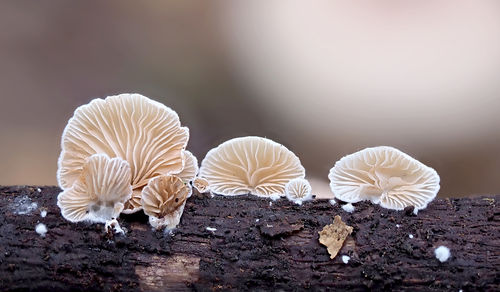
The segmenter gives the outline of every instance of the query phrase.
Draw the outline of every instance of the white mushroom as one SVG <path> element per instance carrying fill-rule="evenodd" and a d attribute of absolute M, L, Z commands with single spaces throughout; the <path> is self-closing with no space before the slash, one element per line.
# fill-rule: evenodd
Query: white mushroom
<path fill-rule="evenodd" d="M 45 233 L 46 234 L 48 230 L 45 224 L 41 223 L 38 223 L 35 228 L 36 233 L 38 233 L 41 237 L 45 237 Z"/>
<path fill-rule="evenodd" d="M 166 175 L 180 172 L 183 168 L 182 152 L 185 148 L 189 137 L 189 132 L 187 128 L 181 127 L 178 115 L 171 109 L 160 103 L 138 94 L 123 94 L 102 99 L 95 99 L 88 104 L 78 107 L 73 116 L 69 121 L 63 133 L 61 142 L 62 150 L 58 163 L 58 184 L 63 189 L 70 189 L 81 175 L 85 159 L 94 154 L 101 153 L 113 157 L 119 157 L 129 163 L 131 170 L 131 184 L 134 191 L 132 197 L 126 204 L 124 213 L 130 213 L 140 210 L 141 191 L 151 178 L 161 175 Z"/>
<path fill-rule="evenodd" d="M 312 192 L 311 194 L 312 189 L 310 183 L 305 179 L 300 178 L 296 178 L 289 181 L 285 186 L 285 194 L 287 198 L 297 204 L 302 204 L 302 202 L 310 200 L 312 197 Z"/>
<path fill-rule="evenodd" d="M 183 151 L 182 155 L 184 163 L 184 167 L 183 167 L 182 171 L 176 174 L 175 175 L 179 177 L 185 182 L 192 182 L 195 178 L 197 174 L 199 169 L 198 165 L 198 161 L 196 157 L 189 151 L 185 150 L 187 151 Z"/>
<path fill-rule="evenodd" d="M 274 194 L 284 195 L 285 185 L 291 180 L 297 178 L 304 178 L 305 171 L 298 157 L 292 152 L 282 145 L 265 138 L 251 136 L 232 139 L 223 143 L 216 148 L 210 150 L 201 164 L 200 171 L 200 176 L 207 179 L 210 186 L 210 190 L 214 193 L 230 196 L 234 195 L 253 194 L 258 196 L 269 197 Z"/>
<path fill-rule="evenodd" d="M 202 177 L 196 177 L 193 182 L 193 185 L 199 193 L 203 193 L 208 192 L 210 188 L 208 180 Z"/>
<path fill-rule="evenodd" d="M 417 209 L 424 209 L 428 203 L 434 199 L 438 192 L 440 179 L 436 171 L 397 149 L 385 146 L 366 149 L 344 157 L 336 163 L 329 173 L 330 186 L 336 198 L 349 203 L 354 203 L 364 200 L 369 200 L 380 205 L 385 208 L 400 210 L 408 206 L 413 206 Z"/>
<path fill-rule="evenodd" d="M 103 223 L 114 218 L 117 218 L 124 208 L 124 203 L 129 200 L 132 193 L 131 180 L 131 170 L 128 162 L 120 158 L 110 158 L 104 154 L 95 154 L 87 158 L 82 168 L 80 176 L 74 183 L 72 187 L 66 189 L 58 195 L 58 199 L 57 204 L 61 210 L 62 216 L 72 222 L 87 221 Z"/>
<path fill-rule="evenodd" d="M 190 188 L 177 176 L 169 175 L 171 176 L 159 176 L 150 180 L 147 186 L 143 189 L 142 202 L 144 213 L 148 215 L 150 224 L 156 229 L 160 229 L 164 227 L 171 229 L 175 228 L 178 224 L 182 215 L 186 201 L 190 193 Z"/>

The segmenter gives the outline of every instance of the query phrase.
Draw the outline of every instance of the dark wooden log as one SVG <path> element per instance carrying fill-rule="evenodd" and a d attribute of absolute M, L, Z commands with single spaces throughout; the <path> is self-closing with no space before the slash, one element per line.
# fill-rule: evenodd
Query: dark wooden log
<path fill-rule="evenodd" d="M 301 290 L 309 289 L 320 290 L 334 289 L 345 290 L 388 289 L 438 291 L 481 290 L 500 291 L 500 210 L 498 204 L 499 196 L 436 200 L 416 216 L 410 211 L 390 211 L 368 203 L 358 203 L 353 213 L 346 213 L 338 204 L 332 205 L 326 200 L 320 200 L 297 206 L 283 199 L 275 202 L 250 196 L 227 198 L 196 194 L 188 200 L 180 226 L 170 234 L 151 230 L 143 213 L 121 217 L 119 221 L 127 231 L 125 236 L 106 234 L 102 225 L 85 223 L 71 224 L 62 218 L 56 205 L 57 187 L 0 187 L 0 287 L 2 291 L 35 290 L 39 291 L 80 290 L 154 291 L 167 289 L 224 290 L 270 289 Z M 325 247 L 318 243 L 318 231 L 331 222 L 337 214 L 354 229 L 336 258 L 330 259 Z M 451 249 L 451 258 L 442 263 L 435 258 L 434 248 L 443 244 Z M 44 238 L 34 231 L 38 223 L 46 224 L 48 231 Z M 341 260 L 341 255 L 349 255 L 350 261 L 346 264 Z M 42 209 L 47 211 L 47 217 L 40 216 Z M 217 228 L 213 232 L 206 227 Z"/>

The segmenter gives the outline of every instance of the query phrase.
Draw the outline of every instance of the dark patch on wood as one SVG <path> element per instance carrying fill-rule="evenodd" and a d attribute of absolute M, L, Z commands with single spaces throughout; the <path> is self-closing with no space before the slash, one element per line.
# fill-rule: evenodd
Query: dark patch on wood
<path fill-rule="evenodd" d="M 344 212 L 338 204 L 333 206 L 327 201 L 306 202 L 301 207 L 282 199 L 270 205 L 268 200 L 247 196 L 224 198 L 194 194 L 188 201 L 179 227 L 171 234 L 151 230 L 147 223 L 147 217 L 140 213 L 119 218 L 121 226 L 127 230 L 126 236 L 104 234 L 103 225 L 83 223 L 72 224 L 61 218 L 55 199 L 60 190 L 55 187 L 42 187 L 39 193 L 36 187 L 20 187 L 0 187 L 0 290 L 77 291 L 101 290 L 122 291 L 180 289 L 216 290 L 279 289 L 291 290 L 324 289 L 383 290 L 387 289 L 436 291 L 449 290 L 500 290 L 500 209 L 498 205 L 499 196 L 436 200 L 415 216 L 409 211 L 390 211 L 368 203 L 358 203 L 353 213 Z M 334 215 L 340 215 L 343 221 L 354 228 L 337 257 L 331 261 L 325 247 L 318 243 L 318 232 L 326 225 L 332 223 Z M 451 258 L 442 264 L 434 257 L 434 250 L 439 244 L 451 248 Z M 41 237 L 35 231 L 35 227 L 40 221 L 48 227 L 47 236 Z M 20 203 L 36 203 L 37 207 L 30 211 L 17 212 Z M 347 255 L 352 258 L 347 265 L 342 262 L 341 255 Z M 39 216 L 42 208 L 48 211 L 46 218 Z M 208 232 L 207 227 L 217 228 Z"/>
<path fill-rule="evenodd" d="M 297 221 L 290 222 L 289 218 L 277 218 L 275 215 L 274 218 L 269 218 L 269 220 L 261 222 L 260 221 L 258 226 L 260 231 L 263 236 L 271 238 L 276 238 L 285 237 L 303 229 L 304 225 Z"/>

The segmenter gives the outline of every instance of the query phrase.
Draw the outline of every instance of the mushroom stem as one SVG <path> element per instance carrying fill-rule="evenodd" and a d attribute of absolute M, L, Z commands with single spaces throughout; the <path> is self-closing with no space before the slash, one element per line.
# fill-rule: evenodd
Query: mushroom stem
<path fill-rule="evenodd" d="M 113 230 L 115 234 L 125 234 L 124 230 L 121 228 L 118 222 L 115 218 L 112 219 L 105 222 L 105 227 L 104 229 L 106 233 L 113 232 Z"/>

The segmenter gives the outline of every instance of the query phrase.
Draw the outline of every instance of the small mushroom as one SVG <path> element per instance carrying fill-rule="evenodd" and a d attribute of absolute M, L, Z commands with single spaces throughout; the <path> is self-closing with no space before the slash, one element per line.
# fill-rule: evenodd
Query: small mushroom
<path fill-rule="evenodd" d="M 193 182 L 193 185 L 199 193 L 203 193 L 208 192 L 210 188 L 208 180 L 202 177 L 196 177 Z"/>
<path fill-rule="evenodd" d="M 385 146 L 380 147 L 368 148 L 347 156 L 336 162 L 335 166 L 330 171 L 329 176 L 331 189 L 337 199 L 351 203 L 368 200 L 389 209 L 401 210 L 409 206 L 413 206 L 417 209 L 425 209 L 427 204 L 435 198 L 440 188 L 440 178 L 436 171 L 397 149 Z"/>
<path fill-rule="evenodd" d="M 310 183 L 305 179 L 300 178 L 296 178 L 289 181 L 285 186 L 285 194 L 288 199 L 299 205 L 303 202 L 312 199 L 312 192 L 311 194 L 312 189 Z"/>
<path fill-rule="evenodd" d="M 182 170 L 182 171 L 175 175 L 181 178 L 184 182 L 188 183 L 193 181 L 195 178 L 197 174 L 199 169 L 198 165 L 198 161 L 196 157 L 190 152 L 186 150 L 182 154 L 184 162 L 184 166 Z"/>
<path fill-rule="evenodd" d="M 182 153 L 186 146 L 190 134 L 186 127 L 181 127 L 177 113 L 164 105 L 139 94 L 122 94 L 104 99 L 94 99 L 88 104 L 81 106 L 75 110 L 74 116 L 70 119 L 63 133 L 61 143 L 62 149 L 58 162 L 58 169 L 57 176 L 59 185 L 63 190 L 71 188 L 81 175 L 86 158 L 94 154 L 102 153 L 112 157 L 118 157 L 128 162 L 131 170 L 131 183 L 133 190 L 133 194 L 131 198 L 125 205 L 124 213 L 132 213 L 141 209 L 140 201 L 142 189 L 150 179 L 157 176 L 178 173 L 183 169 L 183 160 Z"/>
<path fill-rule="evenodd" d="M 48 230 L 45 224 L 41 223 L 38 223 L 35 227 L 36 234 L 37 232 L 41 237 L 45 237 L 46 234 Z"/>
<path fill-rule="evenodd" d="M 275 194 L 284 195 L 285 185 L 291 180 L 297 178 L 304 178 L 305 171 L 298 157 L 292 152 L 282 145 L 265 138 L 251 136 L 232 139 L 223 143 L 216 148 L 210 150 L 201 164 L 200 171 L 200 176 L 208 180 L 210 186 L 210 190 L 214 193 L 228 196 L 249 194 L 265 197 L 269 197 Z"/>
<path fill-rule="evenodd" d="M 131 170 L 128 162 L 120 158 L 110 158 L 104 154 L 94 154 L 85 160 L 80 176 L 74 183 L 72 187 L 66 189 L 58 195 L 57 204 L 61 210 L 62 216 L 66 219 L 72 222 L 87 221 L 102 223 L 112 219 L 117 218 L 124 208 L 124 204 L 130 197 L 132 193 L 132 188 L 130 184 L 131 178 Z"/>
<path fill-rule="evenodd" d="M 172 229 L 176 227 L 180 221 L 184 208 L 187 199 L 190 194 L 190 188 L 177 176 L 170 175 L 168 176 L 159 176 L 150 180 L 148 184 L 143 190 L 141 202 L 143 207 L 144 213 L 149 216 L 149 222 L 154 228 L 159 229 L 166 227 L 168 229 Z"/>

